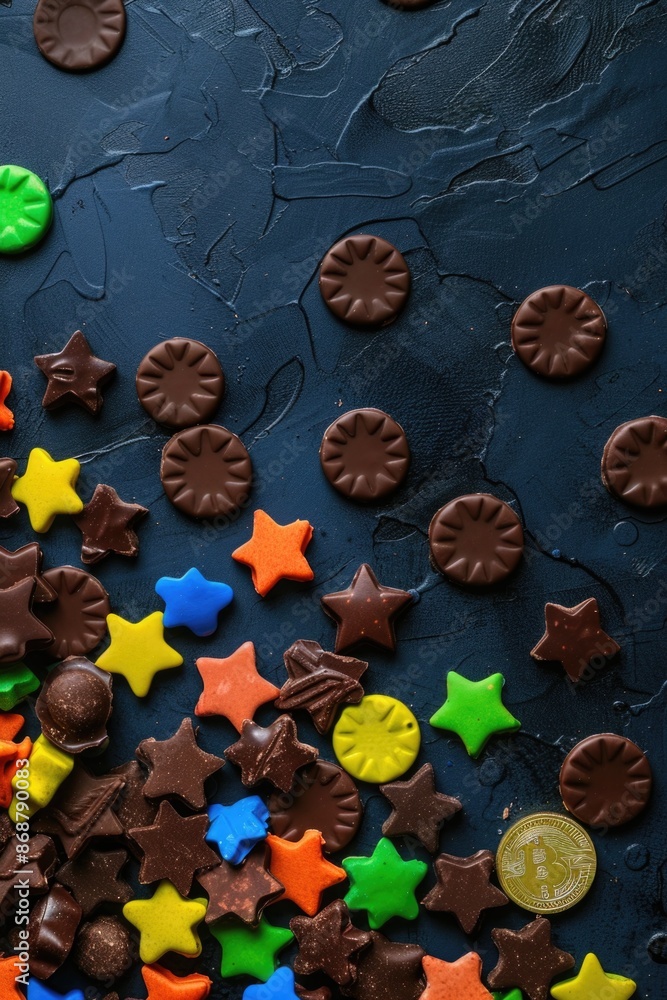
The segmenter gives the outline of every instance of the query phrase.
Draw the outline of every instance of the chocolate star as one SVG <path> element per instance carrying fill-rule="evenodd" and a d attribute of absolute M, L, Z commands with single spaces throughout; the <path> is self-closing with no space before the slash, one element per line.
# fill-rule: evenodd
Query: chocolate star
<path fill-rule="evenodd" d="M 146 781 L 146 774 L 140 763 L 135 759 L 114 769 L 109 774 L 119 776 L 125 781 L 125 785 L 120 794 L 114 806 L 114 810 L 123 828 L 127 846 L 137 855 L 138 847 L 128 832 L 133 828 L 149 826 L 153 823 L 157 814 L 158 805 L 144 797 L 144 789 Z"/>
<path fill-rule="evenodd" d="M 115 490 L 107 485 L 100 484 L 96 486 L 91 500 L 74 519 L 83 536 L 81 554 L 82 561 L 86 564 L 94 564 L 112 552 L 125 556 L 132 557 L 138 554 L 139 541 L 133 526 L 148 513 L 148 509 L 138 504 L 127 503 L 121 500 Z"/>
<path fill-rule="evenodd" d="M 560 662 L 572 682 L 576 683 L 581 679 L 590 663 L 600 656 L 604 659 L 610 659 L 620 650 L 619 645 L 603 631 L 600 625 L 599 607 L 596 598 L 590 598 L 571 608 L 549 603 L 545 607 L 546 631 L 543 637 L 531 651 L 531 656 L 537 660 L 550 660 Z"/>
<path fill-rule="evenodd" d="M 494 854 L 487 850 L 481 850 L 471 856 L 463 858 L 445 854 L 440 855 L 434 863 L 438 883 L 427 895 L 422 902 L 429 911 L 453 913 L 464 932 L 471 935 L 478 923 L 481 915 L 485 910 L 508 904 L 508 899 L 500 889 L 490 883 L 490 876 L 495 866 Z"/>
<path fill-rule="evenodd" d="M 393 811 L 382 827 L 382 831 L 385 836 L 397 836 L 414 835 L 430 853 L 438 851 L 440 831 L 444 821 L 448 820 L 463 807 L 459 800 L 436 791 L 433 766 L 427 762 L 413 777 L 406 781 L 381 785 L 379 790 L 389 800 L 393 807 Z"/>
<path fill-rule="evenodd" d="M 257 924 L 265 907 L 283 895 L 285 889 L 280 882 L 272 876 L 268 870 L 270 852 L 263 841 L 253 849 L 241 865 L 235 867 L 223 860 L 218 867 L 197 875 L 197 880 L 209 896 L 209 902 L 206 918 L 207 923 L 212 924 L 224 917 L 235 916 L 247 924 Z"/>
<path fill-rule="evenodd" d="M 398 615 L 414 600 L 408 592 L 384 586 L 379 583 L 370 566 L 362 564 L 356 572 L 351 584 L 346 590 L 326 595 L 321 598 L 323 609 L 337 624 L 335 647 L 336 652 L 347 649 L 361 642 L 368 642 L 394 652 L 396 645 L 394 622 Z"/>
<path fill-rule="evenodd" d="M 118 876 L 129 859 L 126 850 L 99 851 L 90 847 L 86 851 L 67 863 L 57 872 L 56 880 L 70 890 L 76 901 L 81 906 L 84 917 L 88 917 L 103 903 L 125 904 L 135 896 L 131 887 Z"/>
<path fill-rule="evenodd" d="M 0 461 L 0 518 L 7 518 L 16 513 L 20 508 L 13 498 L 11 492 L 12 485 L 16 476 L 17 464 L 13 459 L 3 457 Z"/>
<path fill-rule="evenodd" d="M 377 931 L 370 932 L 371 946 L 360 955 L 357 968 L 357 980 L 352 986 L 345 989 L 346 993 L 360 1000 L 419 1000 L 424 990 L 425 984 L 422 967 L 422 959 L 426 952 L 419 946 L 414 944 L 401 944 L 393 942 Z"/>
<path fill-rule="evenodd" d="M 368 946 L 371 940 L 371 933 L 356 929 L 350 920 L 348 907 L 343 900 L 335 900 L 314 917 L 298 916 L 290 920 L 290 927 L 297 940 L 299 951 L 294 962 L 294 972 L 306 975 L 322 971 L 341 987 L 350 983 L 356 978 L 356 963 L 350 960 L 362 949 Z"/>
<path fill-rule="evenodd" d="M 242 769 L 242 781 L 245 786 L 252 786 L 264 778 L 270 781 L 280 790 L 288 794 L 291 789 L 295 773 L 299 768 L 317 759 L 319 751 L 311 746 L 298 742 L 296 724 L 290 716 L 282 715 L 268 727 L 264 728 L 249 720 L 244 721 L 240 739 L 225 751 L 227 758 Z"/>
<path fill-rule="evenodd" d="M 25 545 L 13 552 L 0 546 L 0 589 L 6 589 L 21 581 L 31 577 L 35 578 L 36 586 L 33 600 L 38 603 L 55 601 L 58 594 L 42 575 L 42 567 L 43 553 L 38 543 L 34 542 Z"/>
<path fill-rule="evenodd" d="M 206 845 L 205 838 L 210 821 L 206 814 L 182 817 L 168 801 L 162 801 L 160 806 L 155 823 L 147 827 L 131 829 L 130 834 L 144 853 L 139 876 L 140 883 L 146 884 L 168 878 L 183 897 L 188 897 L 196 871 L 217 866 L 220 860 L 217 854 Z"/>
<path fill-rule="evenodd" d="M 81 331 L 76 331 L 60 353 L 38 356 L 34 358 L 36 364 L 47 377 L 48 383 L 42 402 L 43 408 L 54 409 L 69 403 L 75 403 L 83 407 L 93 414 L 98 414 L 103 402 L 100 388 L 110 380 L 116 369 L 115 364 L 101 360 L 93 354 L 86 338 Z"/>
<path fill-rule="evenodd" d="M 20 877 L 26 880 L 28 890 L 31 895 L 42 895 L 48 892 L 50 881 L 58 865 L 58 855 L 54 841 L 49 836 L 35 835 L 28 840 L 28 851 L 22 857 L 26 857 L 26 864 L 20 867 L 25 870 Z M 7 844 L 0 857 L 0 924 L 12 913 L 18 898 L 17 853 L 16 849 L 19 842 L 14 836 Z"/>
<path fill-rule="evenodd" d="M 124 831 L 112 808 L 113 804 L 124 784 L 122 777 L 111 776 L 97 777 L 90 774 L 80 765 L 75 765 L 71 775 L 60 788 L 56 797 L 49 807 L 40 814 L 33 825 L 37 831 L 58 836 L 69 860 L 73 858 L 95 837 L 116 836 Z"/>
<path fill-rule="evenodd" d="M 14 835 L 14 827 L 6 813 L 2 813 L 0 816 L 0 851 L 4 850 L 4 849 Z"/>
<path fill-rule="evenodd" d="M 539 916 L 518 931 L 501 928 L 492 929 L 491 936 L 499 952 L 498 963 L 488 976 L 488 983 L 492 990 L 519 987 L 530 1000 L 547 1000 L 550 983 L 556 975 L 572 968 L 576 962 L 570 954 L 554 946 L 551 942 L 551 926 L 549 920 Z"/>
<path fill-rule="evenodd" d="M 284 661 L 290 679 L 283 685 L 279 698 L 275 702 L 276 708 L 291 711 L 297 708 L 302 708 L 309 712 L 319 733 L 324 734 L 329 731 L 333 723 L 338 706 L 342 704 L 356 704 L 363 698 L 364 690 L 359 681 L 369 666 L 365 661 L 324 651 L 316 641 L 298 640 L 284 653 Z"/>
<path fill-rule="evenodd" d="M 31 609 L 36 583 L 35 578 L 29 577 L 0 592 L 0 622 L 3 626 L 0 630 L 0 663 L 14 663 L 22 658 L 26 653 L 49 645 L 53 640 L 53 633 L 34 616 Z"/>
<path fill-rule="evenodd" d="M 300 1000 L 331 1000 L 332 996 L 331 990 L 325 986 L 320 987 L 314 990 L 308 990 L 299 983 L 295 983 L 295 993 Z"/>
<path fill-rule="evenodd" d="M 176 734 L 164 741 L 157 741 L 151 737 L 141 742 L 136 750 L 137 757 L 149 767 L 150 775 L 144 787 L 144 794 L 150 798 L 176 797 L 195 810 L 202 810 L 206 804 L 204 789 L 205 780 L 224 766 L 223 760 L 200 749 L 196 741 L 192 720 L 185 717 Z"/>

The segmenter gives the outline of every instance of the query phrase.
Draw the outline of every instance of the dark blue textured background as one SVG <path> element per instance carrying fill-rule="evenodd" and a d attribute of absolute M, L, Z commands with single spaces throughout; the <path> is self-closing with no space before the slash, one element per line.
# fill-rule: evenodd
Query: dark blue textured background
<path fill-rule="evenodd" d="M 121 53 L 106 69 L 84 76 L 61 73 L 40 57 L 33 40 L 31 0 L 0 0 L 0 161 L 25 165 L 46 179 L 55 197 L 55 224 L 46 241 L 28 257 L 0 259 L 0 365 L 14 373 L 17 428 L 0 446 L 23 464 L 33 445 L 82 460 L 80 492 L 86 500 L 100 481 L 150 508 L 137 563 L 110 558 L 95 570 L 109 589 L 114 610 L 134 620 L 162 606 L 152 589 L 158 575 L 181 575 L 191 565 L 234 586 L 236 599 L 213 639 L 196 641 L 177 629 L 168 637 L 186 658 L 184 670 L 160 677 L 144 702 L 117 679 L 109 766 L 127 760 L 142 737 L 170 735 L 198 697 L 197 654 L 227 655 L 245 639 L 255 640 L 263 674 L 282 684 L 282 651 L 299 636 L 332 645 L 333 627 L 318 607 L 319 594 L 346 584 L 361 560 L 369 560 L 384 583 L 418 591 L 422 600 L 402 619 L 397 656 L 371 654 L 366 689 L 404 697 L 422 722 L 423 760 L 435 763 L 441 790 L 461 797 L 465 810 L 444 832 L 441 848 L 457 855 L 494 847 L 512 819 L 539 808 L 560 809 L 556 776 L 565 751 L 587 733 L 608 730 L 626 734 L 649 751 L 656 781 L 654 801 L 640 821 L 596 839 L 600 873 L 585 903 L 553 920 L 556 942 L 581 958 L 593 949 L 607 969 L 636 978 L 640 1000 L 667 997 L 667 972 L 646 951 L 652 934 L 667 932 L 665 886 L 665 620 L 667 612 L 664 517 L 624 508 L 598 480 L 601 449 L 614 426 L 632 417 L 665 412 L 663 374 L 667 293 L 666 174 L 667 4 L 662 0 L 441 2 L 421 12 L 398 12 L 376 0 L 136 0 L 128 5 L 128 35 Z M 198 337 L 218 351 L 229 383 L 217 420 L 243 436 L 259 478 L 251 503 L 234 524 L 204 526 L 182 517 L 163 497 L 157 468 L 166 433 L 147 420 L 133 392 L 136 364 L 158 338 L 180 335 Z M 449 585 L 429 568 L 426 534 L 431 515 L 446 499 L 487 489 L 511 503 L 525 522 L 530 554 L 510 583 L 487 594 L 469 595 Z M 508 325 L 515 305 L 534 288 L 561 281 L 589 290 L 610 319 L 609 343 L 592 373 L 569 385 L 548 384 L 533 377 L 511 354 Z M 399 322 L 375 335 L 348 330 L 329 315 L 319 297 L 315 275 L 321 254 L 342 234 L 361 229 L 386 237 L 404 252 L 414 278 L 411 299 Z M 354 507 L 327 487 L 316 454 L 324 427 L 341 411 L 361 404 L 385 408 L 406 428 L 414 456 L 404 488 L 382 509 Z M 572 605 L 592 595 L 600 602 L 605 627 L 623 646 L 618 660 L 575 693 L 558 669 L 534 664 L 528 652 L 542 633 L 545 600 Z M 524 726 L 514 739 L 492 743 L 478 762 L 426 721 L 444 697 L 444 673 L 453 667 L 474 678 L 503 670 L 507 704 Z M 262 506 L 280 522 L 307 517 L 317 529 L 308 554 L 317 575 L 313 587 L 283 584 L 262 601 L 229 553 L 250 534 L 253 506 Z M 44 382 L 31 357 L 60 349 L 77 326 L 119 371 L 98 421 L 75 409 L 47 415 L 40 406 Z M 422 915 L 417 923 L 393 921 L 384 930 L 452 960 L 471 945 L 451 920 Z M 47 564 L 77 563 L 81 535 L 62 518 L 43 540 Z M 495 914 L 474 941 L 488 971 L 495 962 L 490 925 L 520 926 L 529 916 L 511 907 Z M 389 806 L 371 788 L 357 853 L 371 852 Z M 205 720 L 200 730 L 203 746 L 220 753 L 235 737 L 227 722 Z M 24 512 L 0 528 L 0 542 L 13 548 L 33 538 Z M 231 802 L 241 789 L 228 764 L 219 783 L 219 800 Z M 214 999 L 241 997 L 243 983 L 215 978 Z M 219 950 L 205 929 L 202 967 L 214 975 Z M 331 757 L 331 745 L 300 718 L 300 735 Z M 120 985 L 121 996 L 145 996 L 136 979 Z M 63 992 L 78 980 L 65 969 L 54 981 Z"/>

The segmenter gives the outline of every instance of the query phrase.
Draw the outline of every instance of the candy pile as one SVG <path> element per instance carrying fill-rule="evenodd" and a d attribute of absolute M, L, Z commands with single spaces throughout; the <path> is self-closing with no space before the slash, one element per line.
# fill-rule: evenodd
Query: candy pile
<path fill-rule="evenodd" d="M 322 609 L 336 625 L 333 653 L 311 640 L 296 640 L 284 654 L 286 678 L 280 689 L 260 674 L 251 640 L 227 656 L 196 659 L 203 686 L 194 715 L 225 717 L 239 735 L 224 755 L 254 792 L 228 805 L 209 801 L 206 786 L 225 761 L 201 749 L 189 716 L 167 740 L 143 739 L 133 760 L 108 774 L 95 774 L 84 760 L 104 749 L 113 702 L 113 675 L 122 675 L 138 698 L 147 696 L 157 673 L 182 666 L 183 658 L 165 639 L 164 629 L 184 625 L 196 636 L 210 636 L 233 597 L 232 588 L 191 568 L 180 578 L 160 577 L 154 588 L 165 607 L 134 623 L 112 613 L 108 594 L 94 575 L 69 565 L 43 571 L 41 547 L 34 541 L 13 552 L 0 547 L 0 779 L 2 912 L 18 914 L 10 936 L 18 953 L 30 946 L 29 1000 L 58 998 L 45 983 L 68 959 L 89 979 L 107 983 L 123 977 L 133 964 L 135 937 L 149 998 L 206 998 L 212 981 L 198 972 L 179 977 L 159 964 L 168 953 L 197 958 L 203 922 L 221 945 L 221 977 L 252 976 L 268 985 L 246 987 L 243 1000 L 310 998 L 327 1000 L 330 988 L 306 989 L 293 976 L 320 974 L 357 1000 L 489 998 L 479 956 L 472 950 L 453 963 L 426 955 L 419 946 L 394 943 L 379 931 L 392 917 L 415 921 L 421 908 L 453 916 L 466 934 L 475 936 L 483 915 L 514 902 L 538 916 L 518 931 L 492 930 L 499 957 L 486 982 L 507 1000 L 546 1000 L 553 977 L 574 967 L 574 958 L 554 945 L 546 913 L 567 909 L 587 893 L 597 869 L 593 840 L 567 814 L 542 813 L 522 818 L 507 831 L 498 849 L 461 857 L 439 853 L 441 827 L 464 808 L 459 800 L 440 791 L 430 762 L 401 782 L 421 751 L 420 722 L 401 700 L 363 688 L 368 662 L 349 654 L 361 644 L 395 650 L 397 621 L 415 602 L 415 594 L 380 583 L 369 565 L 362 563 L 347 589 L 322 596 Z M 252 483 L 251 459 L 237 436 L 210 421 L 223 397 L 225 376 L 213 350 L 191 339 L 174 338 L 152 348 L 138 367 L 137 398 L 155 420 L 177 432 L 164 447 L 161 475 L 167 497 L 193 518 L 228 513 L 247 501 Z M 2 517 L 11 517 L 25 503 L 34 531 L 46 532 L 57 515 L 72 515 L 83 534 L 81 560 L 90 565 L 113 553 L 132 557 L 138 553 L 137 523 L 148 510 L 120 499 L 112 487 L 100 483 L 86 506 L 75 491 L 79 464 L 34 448 L 22 476 L 11 459 L 3 459 Z M 509 505 L 487 493 L 451 499 L 432 519 L 429 535 L 431 562 L 451 582 L 477 590 L 494 585 L 519 568 L 525 543 L 521 523 Z M 652 778 L 646 755 L 625 737 L 605 734 L 586 737 L 567 755 L 560 773 L 561 798 L 570 815 L 592 827 L 616 826 L 638 815 L 649 800 Z M 408 474 L 410 453 L 405 432 L 389 415 L 370 407 L 343 414 L 324 433 L 320 454 L 323 472 L 333 487 L 350 500 L 373 503 L 397 489 Z M 322 294 L 336 313 L 359 324 L 387 322 L 402 305 L 410 283 L 403 259 L 382 241 L 358 238 L 334 247 L 322 266 Z M 594 303 L 562 287 L 536 293 L 518 310 L 512 331 L 517 352 L 535 371 L 560 378 L 568 353 L 544 357 L 562 311 L 582 321 L 571 364 L 599 350 L 606 328 Z M 446 676 L 446 699 L 430 718 L 431 726 L 457 735 L 475 758 L 494 735 L 516 733 L 521 724 L 502 703 L 503 674 L 474 681 L 452 670 Z M 252 537 L 231 554 L 250 571 L 255 591 L 264 598 L 283 578 L 308 583 L 314 575 L 305 554 L 314 530 L 306 520 L 280 526 L 263 510 L 255 510 Z M 570 681 L 579 682 L 595 658 L 612 659 L 620 646 L 602 630 L 596 599 L 569 608 L 546 604 L 546 633 L 530 653 L 538 661 L 559 661 Z M 97 415 L 115 365 L 96 358 L 82 332 L 76 332 L 61 352 L 34 359 L 47 378 L 44 408 L 74 403 Z M 657 417 L 615 431 L 602 459 L 604 482 L 621 498 L 650 506 L 658 496 L 643 451 L 663 453 Z M 377 785 L 392 808 L 372 855 L 332 862 L 327 855 L 347 849 L 362 823 L 362 800 L 355 780 Z M 614 1000 L 632 995 L 632 980 L 605 973 L 594 955 L 587 955 L 576 978 L 553 986 L 555 1000 L 582 1000 L 601 990 Z M 330 737 L 337 764 L 299 740 L 294 713 L 307 712 L 320 736 Z M 418 859 L 404 860 L 391 838 L 403 838 L 433 854 L 437 885 L 425 894 L 418 892 L 430 866 Z M 25 696 L 40 689 L 34 709 L 42 731 L 38 739 L 15 742 L 25 720 L 11 711 Z M 554 884 L 541 860 L 557 842 L 561 859 L 571 850 L 568 889 Z M 279 898 L 302 911 L 285 927 L 269 922 L 264 911 Z M 21 999 L 14 957 L 0 959 L 4 995 Z M 138 898 L 121 873 L 133 857 L 139 862 L 138 883 L 155 887 L 149 898 Z M 258 708 L 272 701 L 281 714 L 265 728 L 253 720 Z M 15 873 L 17 855 L 26 860 L 27 894 L 18 892 Z M 280 952 L 295 942 L 293 969 L 279 965 Z M 540 321 L 550 332 L 546 348 L 534 347 Z M 368 290 L 373 274 L 385 284 L 385 300 Z M 110 641 L 95 663 L 87 658 L 108 633 Z M 324 894 L 340 884 L 346 895 L 325 904 Z M 369 931 L 351 923 L 354 912 L 364 915 Z M 29 901 L 32 907 L 28 931 L 20 926 Z M 4 372 L 0 380 L 7 396 L 12 378 Z M 51 663 L 42 682 L 34 672 Z M 496 865 L 502 890 L 491 881 Z M 627 466 L 632 446 L 640 458 Z"/>

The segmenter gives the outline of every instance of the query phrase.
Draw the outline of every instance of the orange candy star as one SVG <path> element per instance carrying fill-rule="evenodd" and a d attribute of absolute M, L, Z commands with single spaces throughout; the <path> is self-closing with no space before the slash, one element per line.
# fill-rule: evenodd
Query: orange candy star
<path fill-rule="evenodd" d="M 0 430 L 7 431 L 13 429 L 15 421 L 12 411 L 5 405 L 5 401 L 11 390 L 12 386 L 12 377 L 9 372 L 0 369 Z"/>
<path fill-rule="evenodd" d="M 10 740 L 0 739 L 0 807 L 7 809 L 11 804 L 14 792 L 12 782 L 16 772 L 16 760 L 29 758 L 32 751 L 32 740 L 28 736 L 19 743 L 15 743 Z"/>
<path fill-rule="evenodd" d="M 268 514 L 261 510 L 254 512 L 253 533 L 251 539 L 232 553 L 234 559 L 251 568 L 252 578 L 256 590 L 263 598 L 282 578 L 300 582 L 307 582 L 313 579 L 314 573 L 305 557 L 304 553 L 313 535 L 313 529 L 308 521 L 297 520 L 285 526 L 277 524 Z"/>
<path fill-rule="evenodd" d="M 479 955 L 470 951 L 454 962 L 449 962 L 425 955 L 422 962 L 427 981 L 426 989 L 422 994 L 420 1000 L 479 1000 L 493 1000 L 493 996 L 481 982 L 482 961 Z"/>
<path fill-rule="evenodd" d="M 345 871 L 325 859 L 322 854 L 322 847 L 325 841 L 319 830 L 308 830 L 298 842 L 291 842 L 270 834 L 266 841 L 271 851 L 270 872 L 286 889 L 280 901 L 291 900 L 309 916 L 314 916 L 319 912 L 323 890 L 341 882 L 347 877 Z"/>
<path fill-rule="evenodd" d="M 25 723 L 24 717 L 19 714 L 4 712 L 0 712 L 0 740 L 6 741 L 13 740 L 23 727 Z"/>
<path fill-rule="evenodd" d="M 19 989 L 16 983 L 16 976 L 20 971 L 17 966 L 15 957 L 0 958 L 0 997 L 4 1000 L 25 1000 L 24 995 Z"/>
<path fill-rule="evenodd" d="M 146 966 L 142 967 L 142 974 L 148 993 L 148 1000 L 205 1000 L 209 995 L 212 984 L 211 979 L 205 975 L 196 973 L 183 977 L 179 977 L 158 965 Z"/>
<path fill-rule="evenodd" d="M 245 719 L 252 720 L 258 707 L 278 697 L 280 689 L 262 677 L 257 670 L 254 644 L 248 640 L 227 658 L 197 658 L 196 666 L 204 682 L 204 689 L 195 708 L 195 714 L 199 717 L 218 715 L 227 718 L 240 733 Z"/>

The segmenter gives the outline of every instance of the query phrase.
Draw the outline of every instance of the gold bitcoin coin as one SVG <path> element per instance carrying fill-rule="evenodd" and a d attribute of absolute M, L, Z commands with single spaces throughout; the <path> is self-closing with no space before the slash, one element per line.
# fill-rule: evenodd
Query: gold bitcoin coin
<path fill-rule="evenodd" d="M 497 849 L 496 864 L 500 884 L 507 896 L 519 906 L 533 913 L 557 913 L 568 909 L 577 904 L 588 892 L 595 876 L 597 864 L 596 852 L 592 840 L 582 827 L 567 817 L 556 813 L 545 812 L 529 815 L 519 820 L 503 836 Z"/>

